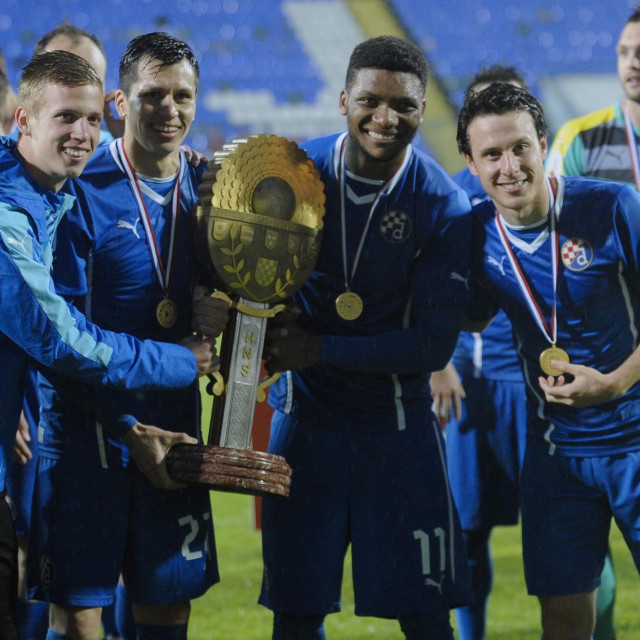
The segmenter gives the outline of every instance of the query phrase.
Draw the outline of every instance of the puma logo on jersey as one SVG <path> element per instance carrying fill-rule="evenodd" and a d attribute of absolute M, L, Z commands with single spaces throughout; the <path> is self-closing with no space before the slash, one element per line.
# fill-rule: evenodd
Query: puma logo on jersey
<path fill-rule="evenodd" d="M 497 267 L 502 275 L 504 276 L 506 275 L 504 267 L 504 260 L 506 259 L 506 255 L 503 255 L 501 260 L 500 261 L 496 260 L 493 256 L 488 256 L 487 261 L 488 263 L 493 265 Z"/>
<path fill-rule="evenodd" d="M 442 575 L 439 582 L 438 582 L 431 578 L 426 578 L 425 581 L 425 586 L 431 586 L 437 588 L 440 595 L 442 594 L 442 583 L 444 579 L 445 575 Z"/>
<path fill-rule="evenodd" d="M 460 274 L 456 272 L 451 272 L 450 277 L 450 279 L 462 282 L 465 286 L 466 289 L 469 290 L 469 280 L 470 272 L 468 272 L 466 277 L 465 277 Z"/>
<path fill-rule="evenodd" d="M 16 239 L 12 237 L 8 237 L 7 239 L 7 243 L 13 245 L 21 247 L 22 250 L 25 254 L 26 252 L 25 242 L 29 234 L 25 234 L 25 235 L 20 242 Z"/>
<path fill-rule="evenodd" d="M 135 223 L 133 225 L 125 220 L 119 220 L 117 224 L 117 228 L 122 229 L 122 228 L 131 230 L 139 240 L 140 237 L 137 231 L 137 225 L 140 219 L 136 219 Z"/>

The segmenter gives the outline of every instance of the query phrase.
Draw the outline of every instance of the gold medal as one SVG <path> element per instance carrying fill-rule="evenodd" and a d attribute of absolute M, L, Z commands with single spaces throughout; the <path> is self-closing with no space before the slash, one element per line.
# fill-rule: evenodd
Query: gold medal
<path fill-rule="evenodd" d="M 174 326 L 177 320 L 178 314 L 176 305 L 170 298 L 166 297 L 159 302 L 156 308 L 156 315 L 159 325 L 164 328 L 170 328 Z"/>
<path fill-rule="evenodd" d="M 345 291 L 336 298 L 335 303 L 337 313 L 342 319 L 350 321 L 357 319 L 362 314 L 363 308 L 363 302 L 359 295 L 351 291 Z"/>
<path fill-rule="evenodd" d="M 562 349 L 552 345 L 552 346 L 544 350 L 539 357 L 540 366 L 544 373 L 556 377 L 563 374 L 563 372 L 550 365 L 552 360 L 569 363 L 570 361 L 568 353 Z"/>

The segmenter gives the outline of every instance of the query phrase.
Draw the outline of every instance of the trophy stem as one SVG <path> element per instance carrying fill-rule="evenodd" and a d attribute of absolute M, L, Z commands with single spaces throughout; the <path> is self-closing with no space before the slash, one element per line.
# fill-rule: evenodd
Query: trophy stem
<path fill-rule="evenodd" d="M 221 355 L 221 360 L 229 363 L 226 379 L 227 383 L 224 398 L 215 399 L 211 428 L 219 446 L 241 449 L 250 449 L 252 427 L 257 393 L 260 380 L 262 352 L 268 318 L 245 314 L 236 310 L 232 330 L 227 329 L 226 333 L 230 340 L 230 346 L 224 344 L 225 353 Z M 260 310 L 268 309 L 268 305 L 240 298 L 240 302 L 246 306 Z"/>
<path fill-rule="evenodd" d="M 226 330 L 222 334 L 220 341 L 220 372 L 225 382 L 229 379 L 234 342 L 233 341 L 237 321 L 238 311 L 232 308 L 229 312 L 229 317 Z M 227 394 L 223 393 L 222 395 L 214 397 L 207 441 L 207 445 L 220 446 L 220 442 L 224 412 L 227 404 Z"/>

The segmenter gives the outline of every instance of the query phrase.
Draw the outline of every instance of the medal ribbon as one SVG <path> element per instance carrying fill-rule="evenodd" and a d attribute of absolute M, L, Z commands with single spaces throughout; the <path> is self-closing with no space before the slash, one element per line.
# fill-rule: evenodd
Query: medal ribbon
<path fill-rule="evenodd" d="M 637 191 L 640 191 L 640 161 L 637 143 L 627 104 L 623 104 L 622 108 L 625 124 L 625 130 L 628 148 L 631 162 L 631 166 Z"/>
<path fill-rule="evenodd" d="M 548 342 L 552 345 L 556 345 L 557 335 L 557 287 L 559 256 L 559 244 L 556 226 L 562 204 L 562 195 L 560 187 L 558 190 L 560 195 L 556 194 L 549 180 L 547 179 L 550 196 L 549 228 L 551 247 L 553 302 L 551 311 L 550 328 L 547 323 L 543 313 L 534 296 L 521 266 L 512 249 L 498 211 L 494 215 L 494 220 L 498 233 L 526 302 L 535 320 Z"/>
<path fill-rule="evenodd" d="M 353 280 L 359 261 L 365 238 L 369 228 L 375 209 L 390 183 L 393 181 L 396 176 L 406 165 L 409 154 L 407 149 L 405 159 L 391 177 L 379 189 L 373 201 L 359 239 L 356 252 L 351 270 L 350 278 L 348 274 L 347 257 L 346 226 L 346 164 L 344 160 L 346 149 L 346 135 L 341 145 L 337 170 L 339 199 L 340 203 L 342 256 L 345 290 L 350 290 L 350 284 Z"/>
<path fill-rule="evenodd" d="M 162 288 L 164 298 L 168 297 L 169 287 L 174 254 L 174 247 L 175 233 L 180 210 L 180 185 L 184 171 L 184 156 L 180 154 L 178 177 L 172 193 L 172 213 L 169 249 L 166 272 L 162 259 L 160 250 L 143 197 L 139 182 L 124 148 L 123 142 L 121 138 L 116 141 L 117 152 L 124 170 L 128 177 L 133 194 L 138 206 L 139 212 L 145 231 L 152 258 L 159 282 Z"/>

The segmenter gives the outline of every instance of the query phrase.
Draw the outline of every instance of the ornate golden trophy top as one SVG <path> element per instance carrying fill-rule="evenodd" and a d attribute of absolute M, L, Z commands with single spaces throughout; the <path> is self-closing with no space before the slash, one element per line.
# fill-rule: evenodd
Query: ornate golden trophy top
<path fill-rule="evenodd" d="M 325 208 L 324 188 L 318 172 L 304 150 L 285 138 L 269 135 L 259 135 L 232 141 L 214 156 L 211 169 L 204 174 L 200 192 L 200 205 L 197 210 L 199 237 L 206 238 L 208 256 L 229 292 L 248 300 L 261 303 L 280 302 L 297 291 L 312 271 L 317 258 Z"/>

